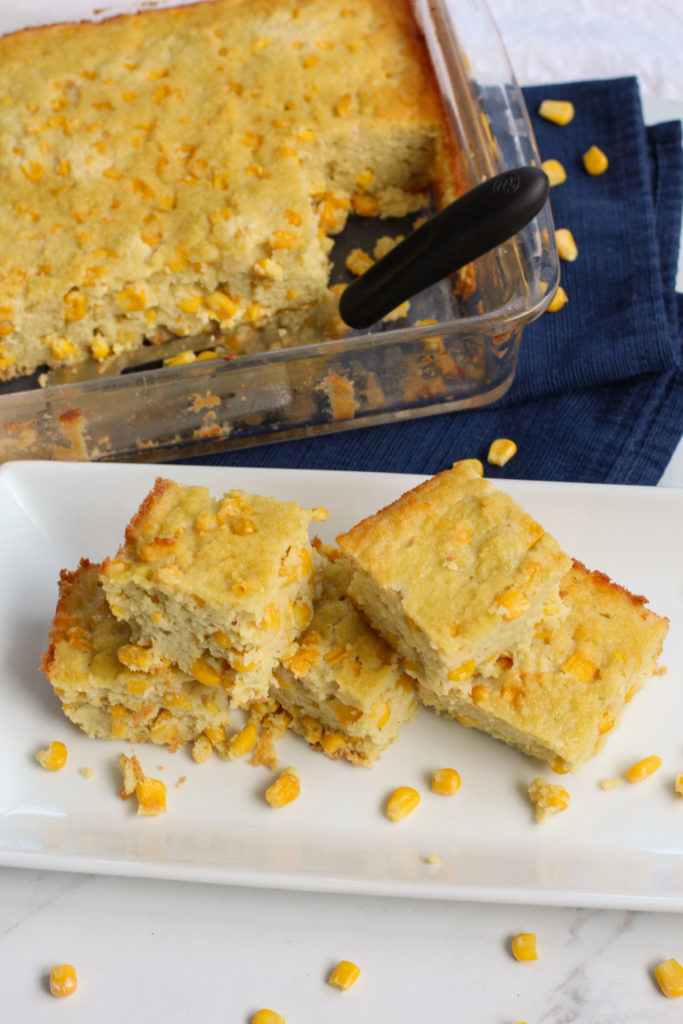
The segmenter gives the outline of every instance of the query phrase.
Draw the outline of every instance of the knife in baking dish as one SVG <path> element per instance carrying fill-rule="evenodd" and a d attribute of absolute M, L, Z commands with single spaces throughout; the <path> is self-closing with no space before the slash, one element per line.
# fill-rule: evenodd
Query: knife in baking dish
<path fill-rule="evenodd" d="M 518 232 L 539 213 L 548 197 L 550 181 L 542 170 L 529 166 L 522 166 L 499 174 L 485 181 L 443 209 L 385 255 L 344 290 L 340 300 L 340 315 L 347 325 L 354 328 L 366 328 L 380 320 L 403 302 L 498 246 Z"/>

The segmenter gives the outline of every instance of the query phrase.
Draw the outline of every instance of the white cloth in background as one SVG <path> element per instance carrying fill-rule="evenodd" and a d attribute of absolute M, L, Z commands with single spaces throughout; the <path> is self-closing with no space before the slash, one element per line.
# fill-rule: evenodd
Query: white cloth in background
<path fill-rule="evenodd" d="M 639 77 L 643 96 L 683 102 L 683 0 L 596 0 L 488 0 L 488 5 L 502 37 L 518 81 L 522 84 L 617 77 L 634 74 Z"/>

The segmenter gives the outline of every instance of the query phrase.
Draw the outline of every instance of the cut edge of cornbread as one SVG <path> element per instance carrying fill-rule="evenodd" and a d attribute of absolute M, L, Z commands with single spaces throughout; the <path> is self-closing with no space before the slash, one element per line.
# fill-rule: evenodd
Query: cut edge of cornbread
<path fill-rule="evenodd" d="M 347 559 L 335 548 L 315 541 L 316 587 L 313 616 L 307 629 L 289 649 L 274 673 L 271 696 L 291 717 L 290 727 L 316 749 L 333 759 L 343 757 L 355 764 L 370 764 L 378 758 L 383 750 L 397 739 L 400 727 L 415 715 L 417 704 L 413 679 L 405 673 L 401 659 L 371 627 L 345 594 L 351 570 Z"/>
<path fill-rule="evenodd" d="M 223 739 L 230 722 L 228 694 L 219 687 L 205 686 L 168 663 L 158 661 L 139 671 L 123 663 L 118 656 L 121 648 L 129 648 L 130 629 L 112 615 L 99 582 L 99 565 L 83 558 L 75 571 L 62 570 L 58 584 L 59 595 L 48 647 L 42 658 L 41 667 L 59 698 L 65 715 L 91 738 L 126 740 L 166 745 L 172 750 L 203 735 L 217 742 Z"/>
<path fill-rule="evenodd" d="M 592 572 L 576 560 L 562 582 L 561 592 L 567 615 L 541 621 L 526 642 L 508 652 L 469 681 L 469 690 L 455 689 L 438 693 L 419 686 L 420 700 L 443 715 L 456 718 L 463 725 L 479 729 L 533 757 L 545 760 L 553 771 L 575 771 L 603 747 L 608 736 L 619 726 L 627 704 L 650 676 L 658 672 L 658 661 L 669 622 L 646 607 L 646 598 L 634 595 L 601 572 Z"/>
<path fill-rule="evenodd" d="M 465 459 L 408 491 L 391 504 L 338 536 L 337 543 L 355 568 L 348 594 L 372 624 L 402 655 L 408 671 L 433 692 L 470 689 L 468 681 L 483 664 L 523 639 L 537 621 L 559 606 L 559 584 L 572 562 L 550 535 L 510 497 L 483 478 L 481 462 Z"/>
<path fill-rule="evenodd" d="M 313 571 L 308 525 L 315 513 L 295 504 L 233 490 L 219 498 L 211 497 L 208 488 L 184 485 L 159 477 L 126 528 L 125 541 L 114 558 L 104 560 L 100 576 L 112 613 L 130 625 L 135 643 L 168 659 L 200 682 L 225 688 L 238 708 L 266 696 L 276 659 L 308 623 L 312 613 Z"/>

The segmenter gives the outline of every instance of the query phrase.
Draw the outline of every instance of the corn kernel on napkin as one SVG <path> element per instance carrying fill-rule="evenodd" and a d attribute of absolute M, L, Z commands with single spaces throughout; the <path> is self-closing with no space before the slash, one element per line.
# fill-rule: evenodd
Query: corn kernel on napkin
<path fill-rule="evenodd" d="M 517 374 L 510 392 L 496 403 L 479 411 L 444 414 L 417 420 L 211 456 L 199 461 L 221 464 L 433 473 L 455 459 L 477 456 L 485 460 L 490 442 L 499 436 L 514 439 L 519 450 L 503 468 L 487 467 L 487 476 L 618 483 L 654 484 L 659 480 L 683 432 L 683 381 L 681 343 L 683 336 L 683 296 L 674 294 L 683 202 L 683 157 L 680 121 L 646 128 L 635 77 L 527 88 L 524 92 L 542 160 L 556 159 L 566 168 L 567 180 L 551 189 L 550 198 L 556 228 L 569 228 L 579 251 L 575 261 L 561 263 L 562 283 L 570 301 L 557 313 L 547 313 L 524 329 Z M 538 109 L 543 99 L 570 100 L 576 116 L 563 127 L 539 117 Z M 581 157 L 593 145 L 608 155 L 609 168 L 600 176 L 587 173 Z"/>

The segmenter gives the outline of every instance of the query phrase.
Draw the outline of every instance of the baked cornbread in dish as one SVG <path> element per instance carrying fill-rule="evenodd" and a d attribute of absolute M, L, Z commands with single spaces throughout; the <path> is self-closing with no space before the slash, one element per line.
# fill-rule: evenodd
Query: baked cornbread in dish
<path fill-rule="evenodd" d="M 62 570 L 59 583 L 59 596 L 48 648 L 42 659 L 42 668 L 60 699 L 65 715 L 91 737 L 163 744 L 172 750 L 203 735 L 222 740 L 230 723 L 228 694 L 221 688 L 204 685 L 160 658 L 153 662 L 131 644 L 130 628 L 112 615 L 99 582 L 100 566 L 83 559 L 75 571 Z"/>
<path fill-rule="evenodd" d="M 312 613 L 313 569 L 307 527 L 312 518 L 326 518 L 324 510 L 308 511 L 292 503 L 233 490 L 220 498 L 212 498 L 207 487 L 181 485 L 159 477 L 125 530 L 125 541 L 114 558 L 104 560 L 100 577 L 113 614 L 131 626 L 133 642 L 167 659 L 202 683 L 224 687 L 236 707 L 265 697 L 276 660 L 309 622 Z"/>
<path fill-rule="evenodd" d="M 349 563 L 338 550 L 322 544 L 314 554 L 316 565 L 316 592 L 313 617 L 307 629 L 282 657 L 282 664 L 275 669 L 271 696 L 291 717 L 290 727 L 305 738 L 310 745 L 333 759 L 343 757 L 355 764 L 368 764 L 376 760 L 384 749 L 398 738 L 399 727 L 415 715 L 418 705 L 413 681 L 405 672 L 400 658 L 359 613 L 346 595 L 350 574 Z"/>
<path fill-rule="evenodd" d="M 431 478 L 336 539 L 354 567 L 348 593 L 372 624 L 402 654 L 408 671 L 433 693 L 469 692 L 471 680 L 478 668 L 527 636 L 546 608 L 559 600 L 559 582 L 572 564 L 554 539 L 514 501 L 482 477 L 482 465 L 475 460 L 465 460 Z"/>
<path fill-rule="evenodd" d="M 342 229 L 350 212 L 362 216 L 404 215 L 424 206 L 426 190 L 433 189 L 440 204 L 458 193 L 452 143 L 437 83 L 408 0 L 361 0 L 345 6 L 329 0 L 213 0 L 108 19 L 30 29 L 0 38 L 0 145 L 3 185 L 0 198 L 4 229 L 0 249 L 0 378 L 22 375 L 42 365 L 73 365 L 88 359 L 102 360 L 150 341 L 221 328 L 230 352 L 294 345 L 340 332 L 336 303 L 329 285 L 331 237 Z"/>
<path fill-rule="evenodd" d="M 534 757 L 546 760 L 553 769 L 574 771 L 601 749 L 610 733 L 619 725 L 626 705 L 655 670 L 669 622 L 645 607 L 646 599 L 630 593 L 599 572 L 590 572 L 576 560 L 560 586 L 566 614 L 540 621 L 529 636 L 488 665 L 486 673 L 473 676 L 466 691 L 455 688 L 437 693 L 420 686 L 420 699 L 443 714 L 456 717 L 461 723 L 478 728 Z"/>

